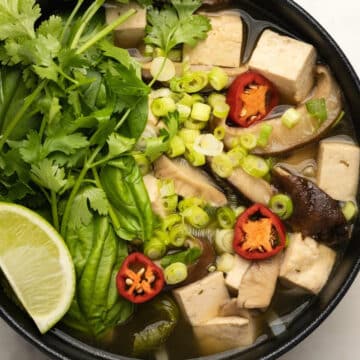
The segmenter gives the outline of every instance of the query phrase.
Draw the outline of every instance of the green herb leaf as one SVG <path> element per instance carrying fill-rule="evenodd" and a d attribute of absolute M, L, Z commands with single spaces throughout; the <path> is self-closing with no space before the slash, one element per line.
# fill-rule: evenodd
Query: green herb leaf
<path fill-rule="evenodd" d="M 309 100 L 305 103 L 306 107 L 307 110 L 310 115 L 314 117 L 318 120 L 320 125 L 327 119 L 328 115 L 327 113 L 326 102 L 324 98 L 320 98 L 322 99 L 313 99 Z"/>
<path fill-rule="evenodd" d="M 108 138 L 107 141 L 109 149 L 108 156 L 109 158 L 113 158 L 118 156 L 132 149 L 135 143 L 135 139 L 128 138 L 116 133 L 112 133 Z"/>
<path fill-rule="evenodd" d="M 209 19 L 202 15 L 193 15 L 196 9 L 201 6 L 201 0 L 172 0 L 173 7 L 165 6 L 161 11 L 154 8 L 148 11 L 148 17 L 147 19 L 149 24 L 146 28 L 147 34 L 144 40 L 146 44 L 153 45 L 162 49 L 166 55 L 176 46 L 180 44 L 187 44 L 191 46 L 196 46 L 197 42 L 206 38 L 207 32 L 211 29 L 211 25 Z"/>
<path fill-rule="evenodd" d="M 24 37 L 35 38 L 34 26 L 36 21 L 40 16 L 41 14 L 39 5 L 33 0 L 9 0 L 0 2 L 0 40 L 4 40 L 8 38 L 18 38 Z"/>

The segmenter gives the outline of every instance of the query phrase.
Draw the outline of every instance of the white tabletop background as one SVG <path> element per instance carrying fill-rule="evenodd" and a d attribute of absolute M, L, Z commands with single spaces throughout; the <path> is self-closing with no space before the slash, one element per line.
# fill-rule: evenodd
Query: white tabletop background
<path fill-rule="evenodd" d="M 280 360 L 355 360 L 360 359 L 360 279 L 359 276 L 341 303 L 325 322 L 309 337 L 287 354 L 283 356 Z M 341 1 L 327 0 L 298 0 L 296 1 L 315 17 L 330 33 L 340 45 L 349 58 L 358 74 L 360 74 L 360 0 L 345 0 Z M 49 360 L 39 352 L 19 336 L 0 319 L 0 360 Z"/>

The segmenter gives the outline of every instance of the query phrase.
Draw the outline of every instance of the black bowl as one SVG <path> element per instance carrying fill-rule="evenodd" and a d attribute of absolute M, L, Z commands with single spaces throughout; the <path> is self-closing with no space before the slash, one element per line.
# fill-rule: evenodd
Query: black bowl
<path fill-rule="evenodd" d="M 360 119 L 360 83 L 351 65 L 339 47 L 324 29 L 304 10 L 291 0 L 238 0 L 238 4 L 250 13 L 256 14 L 256 18 L 270 21 L 315 46 L 320 56 L 329 64 L 343 91 L 347 104 L 347 109 L 353 119 Z M 223 359 L 237 359 L 241 360 L 260 359 L 275 359 L 289 350 L 305 338 L 324 321 L 341 300 L 355 279 L 360 267 L 360 241 L 358 241 L 360 229 L 358 221 L 355 226 L 351 242 L 346 250 L 343 258 L 334 275 L 322 292 L 301 315 L 293 323 L 288 330 L 277 337 L 259 344 L 246 351 L 233 350 L 228 352 L 207 357 L 208 360 Z M 119 360 L 128 358 L 115 355 L 87 345 L 71 337 L 58 328 L 54 329 L 42 336 L 32 322 L 0 289 L 0 315 L 6 321 L 22 336 L 49 356 L 55 359 L 92 360 L 99 359 Z M 40 0 L 41 6 L 63 6 L 64 2 Z M 360 124 L 354 123 L 356 138 L 360 136 Z"/>

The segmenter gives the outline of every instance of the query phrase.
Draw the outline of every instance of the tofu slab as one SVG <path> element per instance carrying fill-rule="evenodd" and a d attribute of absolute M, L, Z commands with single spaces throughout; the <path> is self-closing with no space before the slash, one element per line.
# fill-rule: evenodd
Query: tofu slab
<path fill-rule="evenodd" d="M 240 257 L 239 255 L 235 254 L 234 259 L 234 265 L 232 269 L 227 273 L 225 280 L 226 285 L 230 291 L 231 292 L 237 294 L 239 288 L 242 280 L 246 272 L 250 266 L 251 262 L 247 260 Z"/>
<path fill-rule="evenodd" d="M 301 41 L 296 40 L 286 36 L 282 36 L 277 33 L 270 30 L 265 30 L 261 36 L 249 62 L 250 69 L 258 71 L 274 83 L 283 97 L 291 102 L 298 103 L 306 98 L 313 86 L 315 70 L 316 54 L 315 48 L 311 45 Z"/>
<path fill-rule="evenodd" d="M 335 251 L 324 245 L 318 243 L 313 239 L 307 236 L 304 240 L 299 232 L 294 234 L 290 234 L 290 243 L 287 249 L 286 248 L 284 259 L 280 271 L 280 277 L 285 283 L 297 286 L 306 290 L 314 294 L 318 294 L 326 283 L 328 279 L 336 260 L 336 255 Z"/>
<path fill-rule="evenodd" d="M 270 305 L 275 289 L 280 270 L 280 266 L 282 257 L 281 253 L 269 259 L 260 261 L 254 261 L 245 274 L 241 282 L 238 293 L 237 303 L 238 307 L 249 309 L 265 309 Z"/>
<path fill-rule="evenodd" d="M 330 196 L 335 199 L 340 201 L 355 200 L 359 179 L 360 153 L 360 149 L 357 145 L 347 142 L 342 142 L 330 140 L 323 140 L 320 144 L 318 159 L 317 183 L 320 188 Z"/>
<path fill-rule="evenodd" d="M 201 13 L 210 19 L 212 29 L 210 30 L 206 39 L 198 43 L 194 48 L 187 45 L 184 46 L 183 53 L 184 58 L 188 58 L 190 64 L 199 65 L 212 65 L 226 67 L 239 67 L 240 65 L 242 44 L 243 40 L 243 26 L 241 18 L 239 14 L 222 13 L 214 15 L 209 13 Z"/>
<path fill-rule="evenodd" d="M 135 9 L 137 12 L 132 16 L 123 24 L 117 27 L 114 31 L 114 38 L 116 45 L 121 47 L 128 48 L 134 48 L 138 46 L 142 41 L 145 35 L 146 19 L 146 9 L 142 7 L 135 2 L 130 2 L 129 4 L 109 5 L 106 8 L 106 19 L 107 23 L 111 23 L 116 20 L 119 16 L 123 14 L 130 9 Z"/>
<path fill-rule="evenodd" d="M 218 315 L 220 307 L 225 302 L 230 299 L 225 283 L 222 272 L 215 272 L 200 280 L 183 287 L 175 289 L 173 292 L 175 298 L 185 319 L 192 325 L 196 325 L 204 323 L 214 318 Z"/>
<path fill-rule="evenodd" d="M 217 317 L 203 324 L 196 325 L 193 329 L 195 337 L 197 340 L 199 351 L 201 355 L 207 355 L 228 350 L 235 348 L 251 345 L 255 340 L 249 330 L 249 320 L 236 316 L 232 316 L 230 317 Z"/>

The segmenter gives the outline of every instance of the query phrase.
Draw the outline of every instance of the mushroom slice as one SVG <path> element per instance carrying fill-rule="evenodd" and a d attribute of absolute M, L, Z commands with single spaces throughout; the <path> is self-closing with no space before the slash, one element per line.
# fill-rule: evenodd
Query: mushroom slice
<path fill-rule="evenodd" d="M 175 189 L 176 193 L 186 198 L 195 196 L 203 199 L 210 204 L 214 206 L 224 206 L 227 202 L 225 195 L 219 190 L 216 187 L 206 175 L 200 170 L 193 167 L 183 160 L 184 161 L 174 161 L 163 155 L 154 163 L 154 173 L 157 178 L 170 179 L 174 180 Z"/>
<path fill-rule="evenodd" d="M 235 168 L 232 173 L 227 179 L 231 184 L 235 187 L 246 197 L 253 202 L 257 203 L 261 203 L 265 205 L 268 205 L 270 199 L 274 193 L 274 192 L 270 184 L 263 179 L 254 177 L 250 175 L 240 168 Z"/>
<path fill-rule="evenodd" d="M 295 108 L 301 114 L 301 120 L 294 128 L 290 129 L 283 125 L 280 117 L 265 122 L 273 127 L 267 146 L 263 147 L 257 147 L 251 152 L 261 155 L 271 155 L 280 154 L 299 147 L 318 139 L 324 136 L 328 130 L 330 130 L 340 113 L 342 107 L 341 94 L 340 90 L 335 80 L 327 67 L 320 65 L 316 67 L 317 82 L 311 97 L 313 99 L 325 99 L 328 115 L 327 119 L 319 126 L 317 120 L 309 114 L 304 103 Z M 245 134 L 251 133 L 257 136 L 259 135 L 263 122 L 261 122 L 247 128 L 231 127 L 223 124 L 226 129 L 226 133 L 224 141 L 226 146 L 229 147 L 233 139 Z"/>
<path fill-rule="evenodd" d="M 273 182 L 281 191 L 287 193 L 292 199 L 294 206 L 294 212 L 290 219 L 288 220 L 294 231 L 301 232 L 304 237 L 309 236 L 314 236 L 323 242 L 329 245 L 335 244 L 346 238 L 347 228 L 346 221 L 340 207 L 339 203 L 319 188 L 316 184 L 309 180 L 291 173 L 280 166 L 276 166 L 273 170 Z"/>

